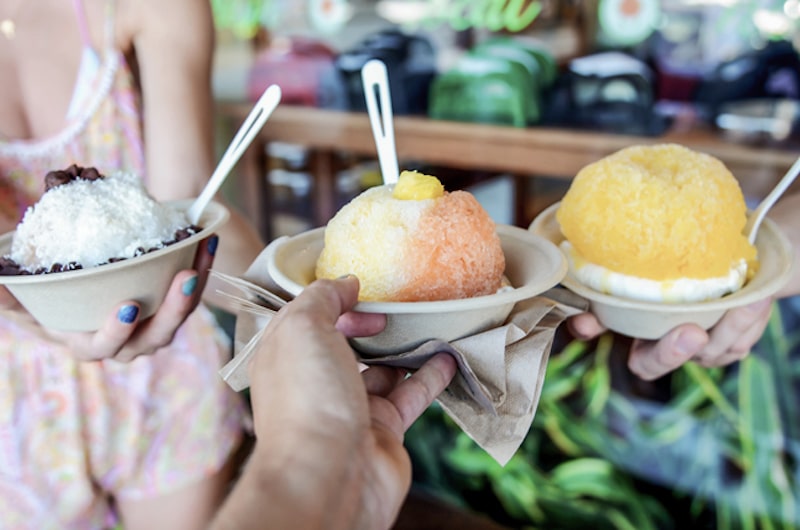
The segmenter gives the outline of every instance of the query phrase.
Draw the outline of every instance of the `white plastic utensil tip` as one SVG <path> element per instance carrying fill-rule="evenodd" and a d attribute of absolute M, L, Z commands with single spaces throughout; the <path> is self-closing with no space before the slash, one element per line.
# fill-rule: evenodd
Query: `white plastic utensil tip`
<path fill-rule="evenodd" d="M 381 60 L 373 59 L 365 64 L 361 72 L 364 91 L 368 113 L 377 150 L 378 158 L 384 184 L 393 184 L 398 180 L 399 172 L 395 143 L 392 106 L 387 67 Z"/>
<path fill-rule="evenodd" d="M 192 224 L 197 224 L 203 212 L 222 184 L 265 123 L 280 102 L 282 93 L 279 85 L 272 85 L 266 89 L 244 121 L 218 163 L 218 164 L 201 193 L 190 207 L 187 213 L 189 220 Z"/>
<path fill-rule="evenodd" d="M 754 244 L 756 240 L 758 230 L 767 212 L 790 186 L 800 172 L 800 158 L 798 158 L 785 175 L 781 179 L 772 190 L 761 202 L 750 215 L 745 226 L 745 232 L 750 243 Z"/>

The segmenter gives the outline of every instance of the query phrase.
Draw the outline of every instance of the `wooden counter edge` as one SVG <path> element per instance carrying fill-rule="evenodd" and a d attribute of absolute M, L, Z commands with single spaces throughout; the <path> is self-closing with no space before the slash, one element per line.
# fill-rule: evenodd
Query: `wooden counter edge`
<path fill-rule="evenodd" d="M 693 129 L 686 131 L 670 131 L 660 136 L 638 136 L 578 130 L 539 127 L 517 128 L 505 126 L 432 120 L 425 117 L 395 116 L 394 123 L 398 156 L 403 159 L 418 160 L 455 168 L 505 172 L 522 175 L 570 178 L 585 165 L 628 145 L 674 142 L 715 156 L 728 165 L 785 169 L 793 164 L 800 152 L 787 149 L 751 146 L 727 141 L 709 129 Z M 350 112 L 286 105 L 276 109 L 259 136 L 262 142 L 277 141 L 303 145 L 313 149 L 336 150 L 370 156 L 376 153 L 367 113 Z M 217 112 L 225 118 L 240 122 L 252 108 L 248 102 L 217 102 Z"/>

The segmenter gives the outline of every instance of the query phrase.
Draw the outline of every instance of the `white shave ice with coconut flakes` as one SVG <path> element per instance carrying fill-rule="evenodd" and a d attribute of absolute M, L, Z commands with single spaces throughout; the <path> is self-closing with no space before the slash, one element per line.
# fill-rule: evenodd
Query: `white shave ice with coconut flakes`
<path fill-rule="evenodd" d="M 116 172 L 104 177 L 94 168 L 82 168 L 74 165 L 66 170 L 49 172 L 45 179 L 46 191 L 36 203 L 28 208 L 15 231 L 9 254 L 4 258 L 16 264 L 21 274 L 51 272 L 92 267 L 137 256 L 158 249 L 199 231 L 199 227 L 191 227 L 184 212 L 160 203 L 148 194 L 141 179 L 129 172 Z"/>

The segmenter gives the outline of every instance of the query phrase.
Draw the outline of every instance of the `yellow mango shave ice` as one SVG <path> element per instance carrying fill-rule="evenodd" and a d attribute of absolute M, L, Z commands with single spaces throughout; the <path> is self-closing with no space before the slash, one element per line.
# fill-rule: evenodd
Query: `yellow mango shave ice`
<path fill-rule="evenodd" d="M 505 259 L 493 220 L 472 195 L 464 191 L 446 192 L 437 178 L 419 173 L 403 171 L 396 184 L 379 186 L 368 189 L 342 208 L 326 225 L 324 246 L 317 263 L 316 278 L 335 278 L 354 273 L 359 279 L 361 287 L 359 298 L 363 301 L 427 301 L 456 299 L 493 294 L 500 288 L 505 267 Z"/>
<path fill-rule="evenodd" d="M 565 246 L 573 274 L 582 282 L 602 292 L 644 300 L 670 302 L 691 302 L 715 298 L 739 289 L 746 279 L 748 267 L 756 266 L 756 250 L 743 234 L 747 211 L 745 201 L 737 180 L 718 159 L 675 144 L 661 144 L 626 148 L 583 168 L 574 179 L 559 208 L 556 217 L 566 241 Z"/>

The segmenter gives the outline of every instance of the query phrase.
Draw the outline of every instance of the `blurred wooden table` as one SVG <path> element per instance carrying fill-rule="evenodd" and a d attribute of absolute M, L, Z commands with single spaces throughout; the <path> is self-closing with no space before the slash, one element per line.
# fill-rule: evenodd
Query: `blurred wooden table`
<path fill-rule="evenodd" d="M 521 186 L 527 179 L 540 177 L 570 179 L 584 166 L 619 149 L 633 144 L 675 142 L 717 157 L 729 167 L 745 186 L 749 179 L 761 179 L 768 183 L 777 179 L 791 166 L 800 154 L 797 150 L 749 146 L 724 140 L 716 133 L 707 129 L 677 128 L 657 137 L 636 136 L 539 127 L 523 128 L 430 120 L 424 117 L 395 116 L 394 124 L 398 159 L 418 161 L 450 168 L 512 174 L 517 185 L 513 217 L 518 224 L 525 225 L 525 197 Z M 241 196 L 244 207 L 265 234 L 270 234 L 269 219 L 262 199 L 268 196 L 266 181 L 266 144 L 277 141 L 306 146 L 311 152 L 310 165 L 313 178 L 313 224 L 322 226 L 335 212 L 335 156 L 340 152 L 377 157 L 369 120 L 365 113 L 355 113 L 285 105 L 277 109 L 243 159 L 239 171 L 242 182 Z M 218 116 L 232 134 L 250 110 L 252 104 L 240 102 L 218 102 Z"/>

